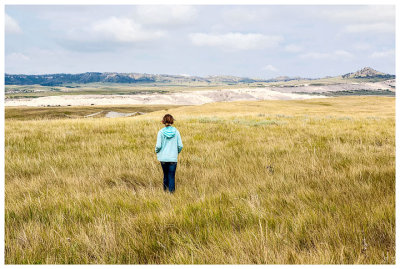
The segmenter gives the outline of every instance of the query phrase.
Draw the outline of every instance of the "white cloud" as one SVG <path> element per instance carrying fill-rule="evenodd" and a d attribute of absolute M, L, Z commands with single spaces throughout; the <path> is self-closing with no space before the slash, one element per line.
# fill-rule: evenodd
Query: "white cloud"
<path fill-rule="evenodd" d="M 275 66 L 271 65 L 267 65 L 263 67 L 263 71 L 264 70 L 271 72 L 277 72 L 278 70 Z"/>
<path fill-rule="evenodd" d="M 22 61 L 26 61 L 30 60 L 30 57 L 29 57 L 22 53 L 13 53 L 6 55 L 6 60 L 9 61 L 18 61 L 18 62 Z"/>
<path fill-rule="evenodd" d="M 352 47 L 355 49 L 360 50 L 368 50 L 372 48 L 371 44 L 367 43 L 356 43 L 355 45 L 354 43 Z"/>
<path fill-rule="evenodd" d="M 310 52 L 309 53 L 301 54 L 300 57 L 301 58 L 320 59 L 325 59 L 330 57 L 330 54 L 326 53 L 314 52 Z"/>
<path fill-rule="evenodd" d="M 11 17 L 7 14 L 5 14 L 5 32 L 8 33 L 21 33 L 22 31 L 17 21 Z"/>
<path fill-rule="evenodd" d="M 383 51 L 374 52 L 368 57 L 373 58 L 385 58 L 394 57 L 395 55 L 395 51 L 393 50 L 387 50 Z"/>
<path fill-rule="evenodd" d="M 197 9 L 191 6 L 176 5 L 178 6 L 168 5 L 161 6 L 151 5 L 145 6 L 137 6 L 137 18 L 141 23 L 149 25 L 167 26 L 171 26 L 184 25 L 189 23 L 194 20 L 197 16 Z"/>
<path fill-rule="evenodd" d="M 232 25 L 239 25 L 251 22 L 253 22 L 258 19 L 258 18 L 260 14 L 257 14 L 255 10 L 251 10 L 245 9 L 242 7 L 238 8 L 233 8 L 226 10 L 222 12 L 222 16 L 224 20 L 224 22 L 229 24 Z"/>
<path fill-rule="evenodd" d="M 343 23 L 353 23 L 357 24 L 368 23 L 377 23 L 375 22 L 384 23 L 394 23 L 395 19 L 395 5 L 379 5 L 375 6 L 353 7 L 354 8 L 345 7 L 344 9 L 341 7 L 335 10 L 331 8 L 324 10 L 320 12 L 320 16 L 324 17 L 336 22 Z"/>
<path fill-rule="evenodd" d="M 394 23 L 366 23 L 362 24 L 352 24 L 345 26 L 344 31 L 344 32 L 351 33 L 363 33 L 367 32 L 368 33 L 394 33 L 395 30 Z"/>
<path fill-rule="evenodd" d="M 353 53 L 352 55 L 350 52 L 343 50 L 338 50 L 334 51 L 333 55 L 336 56 L 344 57 L 345 58 L 349 58 L 353 57 Z"/>
<path fill-rule="evenodd" d="M 244 34 L 240 33 L 215 34 L 199 33 L 193 33 L 188 35 L 194 45 L 199 46 L 217 47 L 221 49 L 230 50 L 250 50 L 268 48 L 275 47 L 284 39 L 280 36 L 269 36 L 261 34 L 255 33 Z"/>
<path fill-rule="evenodd" d="M 337 50 L 331 53 L 312 52 L 302 54 L 298 57 L 302 58 L 307 59 L 305 58 L 318 60 L 321 59 L 329 59 L 348 58 L 352 58 L 354 55 L 344 50 Z"/>
<path fill-rule="evenodd" d="M 325 18 L 336 24 L 344 24 L 342 32 L 351 34 L 358 33 L 367 33 L 378 34 L 387 33 L 391 34 L 395 32 L 395 5 L 377 5 L 375 6 L 365 6 L 361 7 L 357 6 L 341 7 L 332 7 L 328 9 L 322 10 L 319 14 L 320 17 Z"/>
<path fill-rule="evenodd" d="M 144 30 L 142 26 L 136 23 L 129 19 L 125 18 L 110 17 L 108 19 L 94 23 L 91 27 L 91 30 L 97 35 L 105 38 L 112 41 L 121 42 L 135 42 L 146 41 L 161 38 L 165 33 L 161 31 L 148 31 Z"/>
<path fill-rule="evenodd" d="M 304 49 L 300 46 L 292 44 L 288 45 L 287 44 L 284 48 L 285 51 L 290 52 L 299 52 L 303 50 Z"/>
<path fill-rule="evenodd" d="M 112 16 L 103 20 L 99 20 L 92 23 L 85 27 L 79 28 L 75 27 L 68 30 L 65 37 L 68 41 L 83 43 L 103 45 L 98 42 L 107 42 L 124 44 L 144 42 L 159 39 L 167 34 L 163 31 L 146 29 L 140 24 L 128 18 Z"/>

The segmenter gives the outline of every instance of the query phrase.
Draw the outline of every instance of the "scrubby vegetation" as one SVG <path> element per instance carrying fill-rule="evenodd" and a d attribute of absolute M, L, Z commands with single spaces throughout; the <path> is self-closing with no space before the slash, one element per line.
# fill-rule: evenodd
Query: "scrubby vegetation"
<path fill-rule="evenodd" d="M 380 89 L 382 90 L 350 90 L 321 92 L 314 92 L 308 93 L 310 92 L 295 92 L 293 93 L 304 94 L 316 95 L 333 96 L 359 96 L 365 95 L 386 96 L 394 96 L 397 94 L 393 91 L 385 89 Z"/>

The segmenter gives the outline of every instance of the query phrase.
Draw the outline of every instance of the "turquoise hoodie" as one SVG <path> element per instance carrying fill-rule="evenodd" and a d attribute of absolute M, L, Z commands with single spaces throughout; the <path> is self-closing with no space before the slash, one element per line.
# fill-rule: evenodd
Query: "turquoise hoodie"
<path fill-rule="evenodd" d="M 158 132 L 156 145 L 155 150 L 157 154 L 157 159 L 162 162 L 177 162 L 178 157 L 178 153 L 180 153 L 183 147 L 181 137 L 179 131 L 175 127 L 171 126 L 167 126 L 162 129 Z"/>

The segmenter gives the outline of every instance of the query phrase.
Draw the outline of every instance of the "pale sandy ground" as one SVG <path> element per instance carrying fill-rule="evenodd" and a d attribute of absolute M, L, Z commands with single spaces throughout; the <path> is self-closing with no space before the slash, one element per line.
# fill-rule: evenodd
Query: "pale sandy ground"
<path fill-rule="evenodd" d="M 297 100 L 313 98 L 326 98 L 326 96 L 319 96 L 303 94 L 296 94 L 289 92 L 285 92 L 269 89 L 271 88 L 243 88 L 241 89 L 209 90 L 173 93 L 169 94 L 155 94 L 133 95 L 67 95 L 42 97 L 29 99 L 9 100 L 5 99 L 5 106 L 79 106 L 102 105 L 133 105 L 152 104 L 191 105 L 197 105 L 214 102 L 253 100 Z"/>
<path fill-rule="evenodd" d="M 373 82 L 351 83 L 340 83 L 331 85 L 313 86 L 312 85 L 292 87 L 280 87 L 278 88 L 280 92 L 293 93 L 293 92 L 314 93 L 321 93 L 330 92 L 343 91 L 366 90 L 389 90 L 394 91 L 395 84 L 395 80 L 388 80 L 380 82 Z"/>

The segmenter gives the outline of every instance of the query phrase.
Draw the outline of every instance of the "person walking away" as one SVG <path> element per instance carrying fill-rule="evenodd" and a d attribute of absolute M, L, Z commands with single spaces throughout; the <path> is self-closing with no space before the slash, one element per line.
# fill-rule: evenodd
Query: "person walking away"
<path fill-rule="evenodd" d="M 157 158 L 161 164 L 164 176 L 163 181 L 163 188 L 165 192 L 168 189 L 172 194 L 175 190 L 175 175 L 177 164 L 178 158 L 178 154 L 182 151 L 183 145 L 179 131 L 171 125 L 174 123 L 174 119 L 172 115 L 167 114 L 163 117 L 162 122 L 165 126 L 165 127 L 158 131 L 156 146 L 155 147 L 155 151 L 157 154 Z"/>

